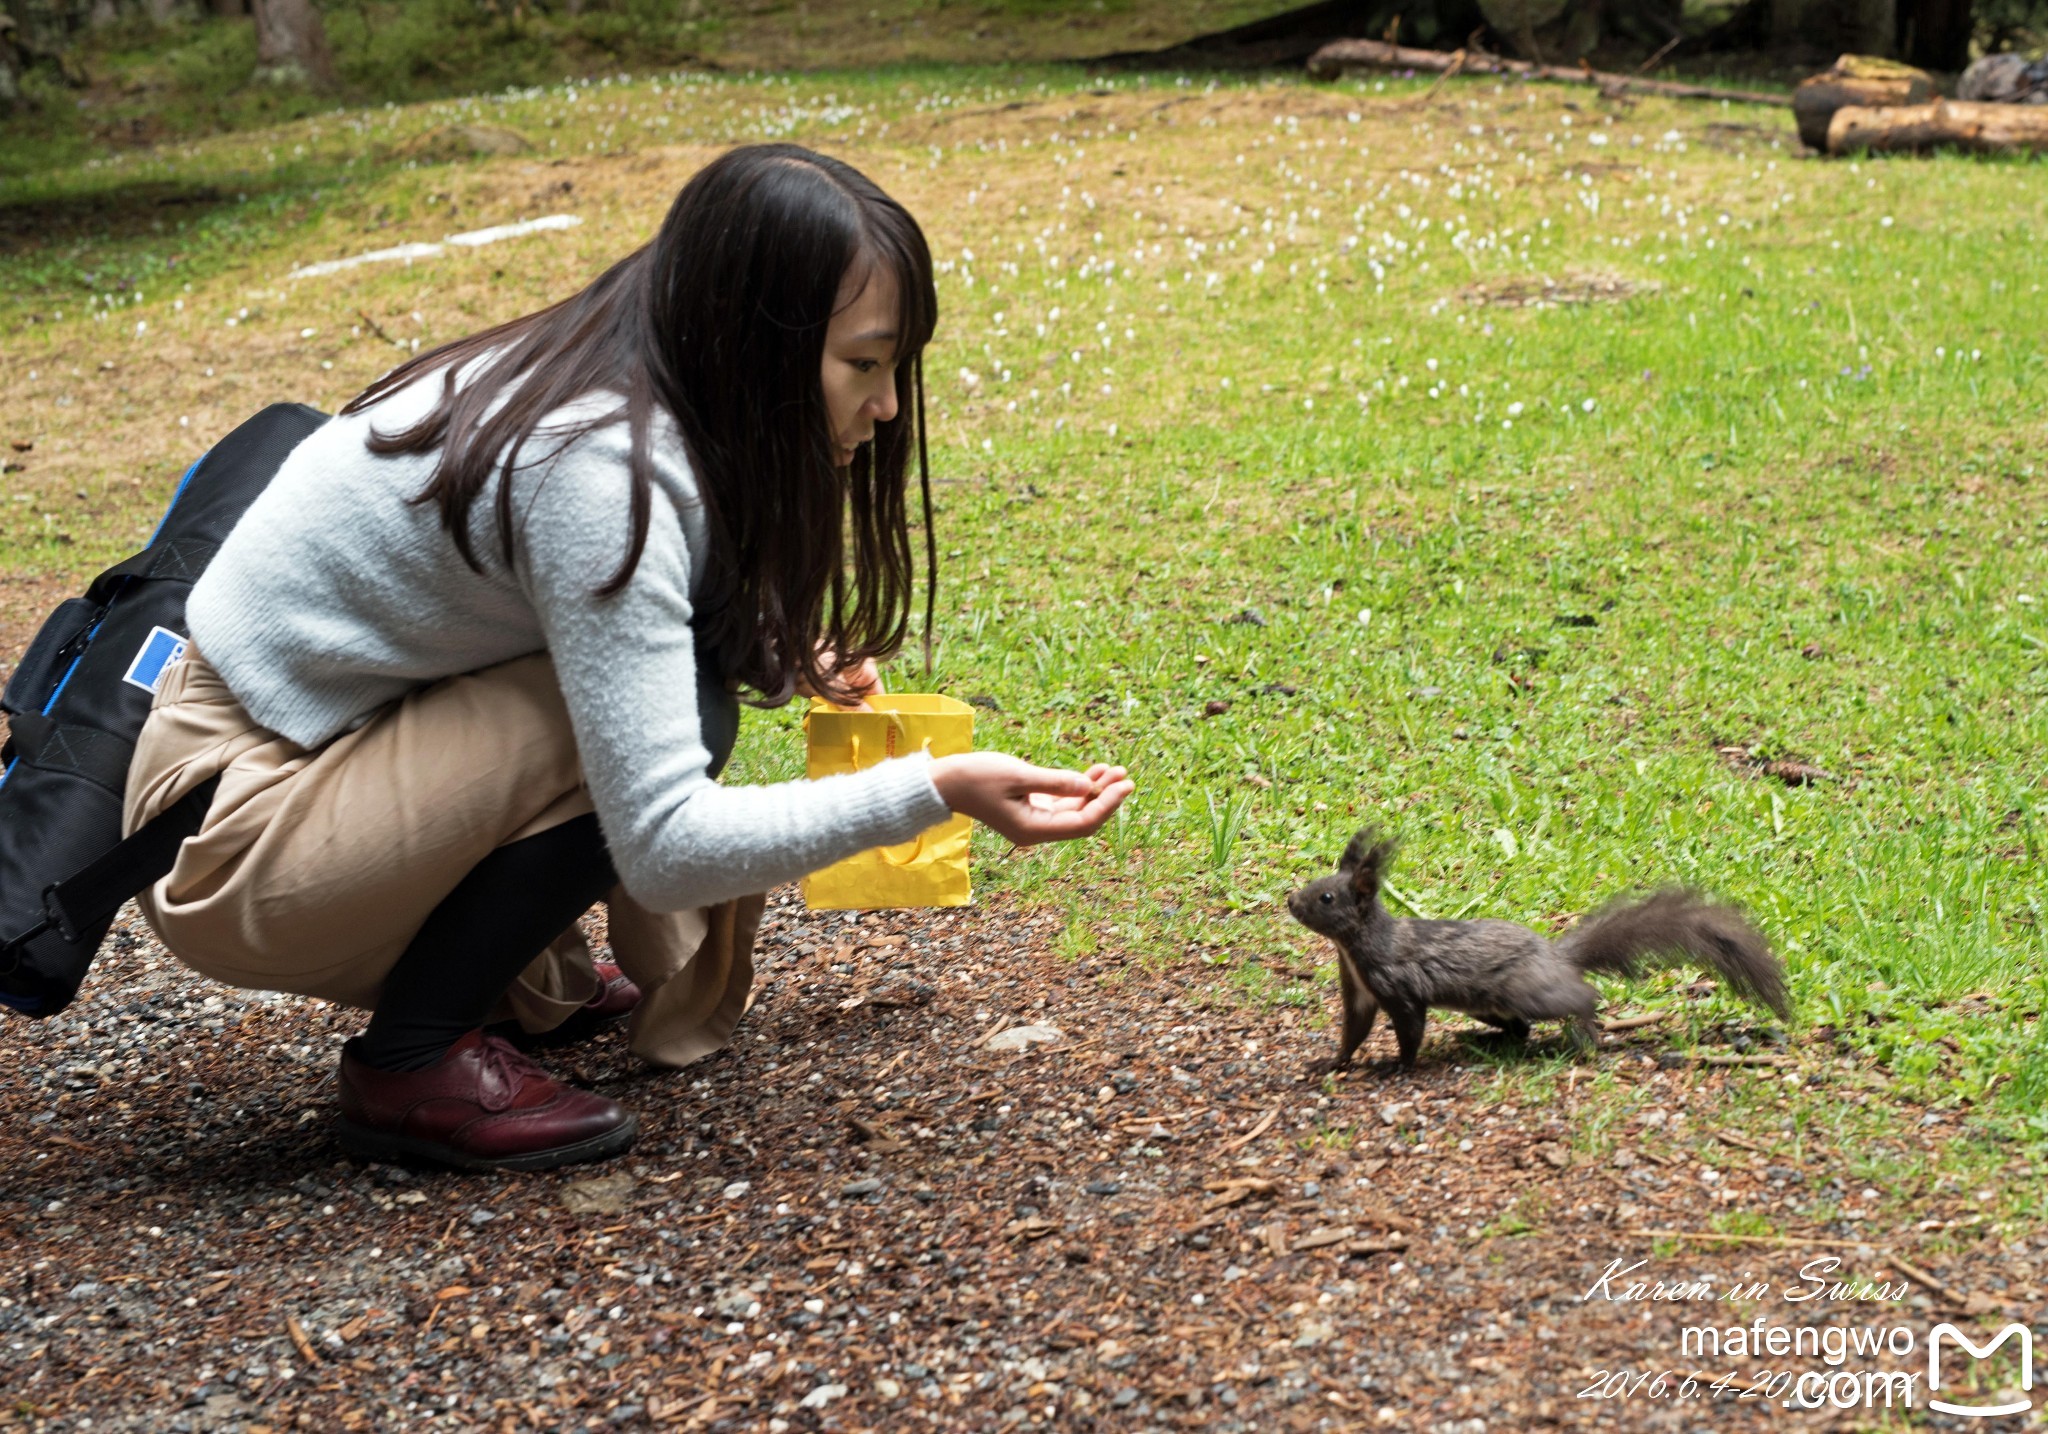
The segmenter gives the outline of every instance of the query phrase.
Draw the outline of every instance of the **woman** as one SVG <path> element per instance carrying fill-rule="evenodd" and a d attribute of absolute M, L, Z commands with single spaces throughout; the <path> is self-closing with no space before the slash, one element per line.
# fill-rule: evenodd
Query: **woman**
<path fill-rule="evenodd" d="M 848 776 L 756 788 L 715 784 L 736 732 L 735 689 L 775 702 L 803 692 L 857 704 L 906 635 L 912 583 L 904 478 L 936 302 L 926 241 L 910 216 L 853 168 L 791 145 L 731 151 L 685 185 L 654 241 L 560 304 L 420 356 L 380 380 L 302 444 L 237 526 L 189 598 L 192 653 L 163 683 L 130 771 L 129 830 L 218 774 L 207 822 L 141 904 L 165 944 L 194 970 L 238 985 L 318 995 L 373 1012 L 340 1059 L 341 1139 L 357 1154 L 528 1170 L 615 1155 L 633 1142 L 636 1120 L 609 1100 L 558 1084 L 484 1023 L 509 1014 L 530 1032 L 632 1011 L 635 1053 L 677 1065 L 721 1047 L 747 1003 L 751 941 L 766 889 L 866 848 L 903 842 L 957 811 L 1022 844 L 1094 833 L 1133 788 L 1121 767 L 1045 770 L 996 753 L 902 757 Z M 592 966 L 575 918 L 602 898 L 618 968 Z M 933 555 L 921 423 L 915 435 Z"/>

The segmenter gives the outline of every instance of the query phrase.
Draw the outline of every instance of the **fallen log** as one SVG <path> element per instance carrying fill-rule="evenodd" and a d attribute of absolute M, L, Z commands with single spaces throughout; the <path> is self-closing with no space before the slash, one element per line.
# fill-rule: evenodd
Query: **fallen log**
<path fill-rule="evenodd" d="M 1945 147 L 1990 154 L 2048 153 L 2048 107 L 1939 99 L 1917 106 L 1882 107 L 1846 106 L 1835 111 L 1827 127 L 1826 150 L 1831 156 L 1862 152 L 1924 152 Z"/>
<path fill-rule="evenodd" d="M 1893 61 L 1845 53 L 1826 71 L 1803 80 L 1794 90 L 1792 105 L 1800 138 L 1808 148 L 1818 151 L 1826 150 L 1829 123 L 1837 110 L 1851 105 L 1869 108 L 1924 104 L 1935 97 L 1931 78 L 1925 71 Z"/>
<path fill-rule="evenodd" d="M 1458 73 L 1507 75 L 1524 79 L 1595 86 L 1610 96 L 1627 93 L 1783 106 L 1791 103 L 1787 95 L 1656 80 L 1595 70 L 1583 64 L 1577 68 L 1512 60 L 1476 49 L 1447 52 L 1413 48 L 1365 39 L 1349 39 L 1330 42 L 1310 56 L 1307 67 L 1312 79 L 1333 79 L 1358 71 L 1415 70 L 1449 75 Z"/>

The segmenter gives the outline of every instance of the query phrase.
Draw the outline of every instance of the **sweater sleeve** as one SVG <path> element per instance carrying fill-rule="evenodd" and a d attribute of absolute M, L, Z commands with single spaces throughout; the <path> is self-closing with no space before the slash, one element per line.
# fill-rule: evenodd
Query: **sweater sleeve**
<path fill-rule="evenodd" d="M 589 789 L 618 874 L 629 895 L 650 910 L 682 910 L 765 890 L 871 847 L 905 842 L 950 815 L 922 754 L 890 760 L 857 773 L 764 786 L 722 786 L 710 778 L 697 708 L 689 549 L 672 488 L 691 484 L 655 484 L 645 551 L 624 591 L 606 599 L 594 596 L 625 554 L 630 519 L 627 426 L 616 423 L 577 440 L 545 467 L 522 473 L 513 490 L 520 523 L 515 542 L 515 575 L 537 614 L 567 706 Z"/>

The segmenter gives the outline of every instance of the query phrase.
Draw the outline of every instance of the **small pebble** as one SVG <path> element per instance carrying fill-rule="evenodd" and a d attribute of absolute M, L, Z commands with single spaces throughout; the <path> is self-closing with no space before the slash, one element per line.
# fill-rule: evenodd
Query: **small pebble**
<path fill-rule="evenodd" d="M 841 1188 L 841 1195 L 850 1198 L 860 1198 L 875 1194 L 883 1187 L 880 1179 L 868 1178 L 845 1183 Z"/>
<path fill-rule="evenodd" d="M 1086 1183 L 1085 1189 L 1087 1193 L 1099 1196 L 1109 1196 L 1119 1194 L 1122 1188 L 1119 1182 L 1098 1180 Z"/>

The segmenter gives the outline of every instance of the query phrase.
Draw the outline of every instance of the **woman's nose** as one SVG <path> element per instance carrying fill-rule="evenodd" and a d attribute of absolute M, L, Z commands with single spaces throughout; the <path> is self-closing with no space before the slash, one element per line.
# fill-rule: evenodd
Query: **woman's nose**
<path fill-rule="evenodd" d="M 868 407 L 876 422 L 890 422 L 898 415 L 898 402 L 894 384 L 892 382 L 877 395 L 869 400 Z"/>

